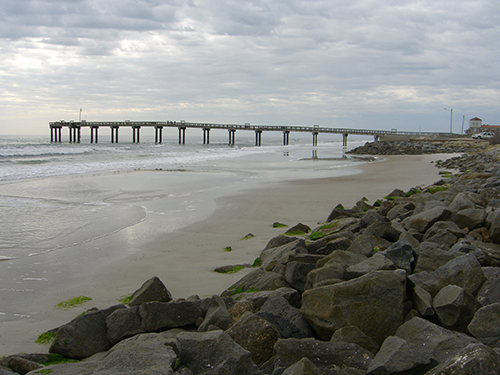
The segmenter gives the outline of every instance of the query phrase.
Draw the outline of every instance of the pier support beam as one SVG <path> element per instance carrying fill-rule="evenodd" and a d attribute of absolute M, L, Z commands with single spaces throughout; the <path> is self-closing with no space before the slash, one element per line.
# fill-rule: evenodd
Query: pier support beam
<path fill-rule="evenodd" d="M 72 143 L 80 143 L 81 139 L 81 128 L 78 126 L 71 126 L 67 129 L 69 129 L 69 142 Z"/>
<path fill-rule="evenodd" d="M 318 138 L 318 132 L 314 132 L 312 133 L 313 137 L 313 146 L 317 146 Z"/>
<path fill-rule="evenodd" d="M 91 138 L 90 139 L 91 143 L 94 143 L 94 139 L 95 139 L 95 143 L 98 143 L 98 131 L 99 127 L 97 126 L 92 126 L 90 129 L 90 134 Z M 95 138 L 94 136 L 95 134 Z"/>
<path fill-rule="evenodd" d="M 236 129 L 230 129 L 228 130 L 229 134 L 229 145 L 234 145 L 235 143 L 235 135 Z"/>
<path fill-rule="evenodd" d="M 62 126 L 52 126 L 50 127 L 51 133 L 51 142 L 61 142 L 62 128 Z"/>
<path fill-rule="evenodd" d="M 185 144 L 185 138 L 186 128 L 184 127 L 179 127 L 179 144 Z"/>
<path fill-rule="evenodd" d="M 119 127 L 117 126 L 111 126 L 111 143 L 118 143 L 118 133 Z"/>
<path fill-rule="evenodd" d="M 162 143 L 162 136 L 163 126 L 155 126 L 155 143 Z"/>
<path fill-rule="evenodd" d="M 289 145 L 289 137 L 290 131 L 286 130 L 287 131 L 283 131 L 283 145 Z"/>
<path fill-rule="evenodd" d="M 262 130 L 257 130 L 255 131 L 256 135 L 256 144 L 254 145 L 258 146 L 261 146 L 261 142 Z"/>
<path fill-rule="evenodd" d="M 140 141 L 140 126 L 134 126 L 132 127 L 133 135 L 133 143 L 139 143 Z"/>
<path fill-rule="evenodd" d="M 203 144 L 209 144 L 210 138 L 210 128 L 203 128 Z"/>
<path fill-rule="evenodd" d="M 345 150 L 347 147 L 347 143 L 348 133 L 344 133 L 346 134 L 343 134 L 343 149 Z"/>

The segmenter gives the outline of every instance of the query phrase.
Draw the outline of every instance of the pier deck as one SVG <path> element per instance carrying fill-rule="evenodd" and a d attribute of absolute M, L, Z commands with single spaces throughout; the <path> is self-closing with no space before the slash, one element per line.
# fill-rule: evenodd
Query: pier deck
<path fill-rule="evenodd" d="M 268 125 L 234 124 L 200 123 L 169 121 L 162 122 L 150 121 L 132 121 L 102 122 L 88 122 L 84 120 L 77 122 L 72 121 L 68 122 L 62 120 L 49 123 L 51 134 L 51 142 L 61 142 L 62 128 L 68 128 L 69 132 L 69 143 L 80 143 L 81 137 L 81 128 L 90 128 L 90 143 L 98 142 L 98 128 L 110 128 L 111 134 L 111 143 L 118 143 L 118 130 L 121 128 L 132 128 L 133 142 L 140 142 L 140 131 L 141 127 L 149 127 L 155 129 L 155 143 L 162 143 L 163 139 L 163 128 L 178 128 L 179 132 L 179 144 L 185 144 L 186 135 L 186 128 L 198 128 L 203 130 L 203 144 L 209 144 L 210 129 L 226 129 L 229 133 L 229 145 L 235 145 L 235 134 L 237 130 L 248 131 L 255 131 L 256 146 L 260 146 L 262 142 L 262 133 L 266 131 L 278 131 L 283 132 L 283 145 L 289 145 L 289 132 L 304 132 L 311 133 L 313 138 L 313 145 L 317 145 L 318 134 L 325 133 L 341 134 L 343 137 L 343 144 L 347 147 L 347 138 L 349 134 L 360 135 L 371 135 L 378 139 L 382 136 L 387 135 L 412 136 L 437 135 L 449 135 L 449 133 L 396 131 L 396 129 L 388 130 L 354 129 L 321 127 L 317 125 L 309 126 Z"/>

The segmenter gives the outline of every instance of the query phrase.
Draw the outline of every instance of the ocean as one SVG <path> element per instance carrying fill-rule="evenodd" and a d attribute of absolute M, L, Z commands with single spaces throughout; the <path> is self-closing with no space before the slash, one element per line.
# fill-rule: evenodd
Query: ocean
<path fill-rule="evenodd" d="M 357 172 L 352 168 L 359 160 L 344 157 L 341 137 L 333 135 L 319 137 L 319 144 L 313 147 L 311 134 L 290 134 L 290 145 L 283 147 L 281 133 L 263 135 L 262 146 L 256 148 L 253 133 L 237 132 L 235 146 L 228 145 L 227 133 L 212 132 L 209 144 L 203 144 L 202 136 L 194 131 L 187 134 L 186 145 L 179 145 L 175 133 L 165 135 L 163 144 L 155 144 L 153 135 L 141 134 L 141 143 L 134 143 L 125 136 L 121 136 L 119 143 L 111 143 L 109 137 L 100 134 L 99 143 L 91 144 L 85 135 L 79 143 L 70 144 L 64 136 L 62 143 L 50 143 L 50 136 L 0 136 L 0 323 L 26 319 L 37 319 L 36 301 L 47 293 L 56 293 L 61 288 L 80 282 L 84 276 L 78 273 L 96 264 L 103 264 L 136 251 L 135 236 L 146 234 L 153 237 L 163 232 L 173 231 L 208 217 L 217 207 L 217 198 L 287 180 L 340 176 Z M 366 139 L 349 139 L 349 148 L 364 144 Z"/>

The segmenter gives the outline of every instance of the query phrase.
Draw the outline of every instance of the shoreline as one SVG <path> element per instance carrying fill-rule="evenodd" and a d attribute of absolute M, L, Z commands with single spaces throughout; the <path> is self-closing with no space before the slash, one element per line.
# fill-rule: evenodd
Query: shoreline
<path fill-rule="evenodd" d="M 111 264 L 103 265 L 91 271 L 84 282 L 64 292 L 72 296 L 89 295 L 94 299 L 91 303 L 68 311 L 54 311 L 53 306 L 64 299 L 57 292 L 46 295 L 37 318 L 28 324 L 23 321 L 9 322 L 0 336 L 2 355 L 24 352 L 45 352 L 49 347 L 34 344 L 34 340 L 43 332 L 65 323 L 90 307 L 102 308 L 118 303 L 116 299 L 133 291 L 150 277 L 157 276 L 162 280 L 175 298 L 185 298 L 196 293 L 202 297 L 220 293 L 250 270 L 244 270 L 231 275 L 213 273 L 215 267 L 232 264 L 252 263 L 271 238 L 284 232 L 285 228 L 272 228 L 272 223 L 277 221 L 285 223 L 290 227 L 300 222 L 313 227 L 326 219 L 333 208 L 339 203 L 351 208 L 359 199 L 365 197 L 372 202 L 388 194 L 396 187 L 405 190 L 418 185 L 429 185 L 439 179 L 439 171 L 430 161 L 447 158 L 451 155 L 435 155 L 384 156 L 383 160 L 356 165 L 361 173 L 338 177 L 288 181 L 273 183 L 264 188 L 256 188 L 216 199 L 216 210 L 207 218 L 171 233 L 162 234 L 141 242 L 137 252 Z M 249 232 L 256 236 L 249 240 L 241 240 Z M 226 246 L 231 246 L 232 252 L 223 251 Z"/>

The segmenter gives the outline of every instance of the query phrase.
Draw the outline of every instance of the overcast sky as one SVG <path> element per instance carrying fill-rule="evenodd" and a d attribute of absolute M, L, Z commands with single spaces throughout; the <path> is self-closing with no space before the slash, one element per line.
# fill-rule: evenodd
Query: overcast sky
<path fill-rule="evenodd" d="M 268 124 L 279 125 L 318 125 L 330 127 L 439 131 L 449 132 L 451 107 L 453 111 L 453 130 L 460 133 L 464 114 L 467 129 L 469 119 L 478 115 L 484 123 L 500 124 L 500 0 L 275 0 L 1 0 L 0 8 L 0 134 L 49 134 L 48 121 L 78 119 L 80 107 L 86 121 L 141 120 Z"/>

